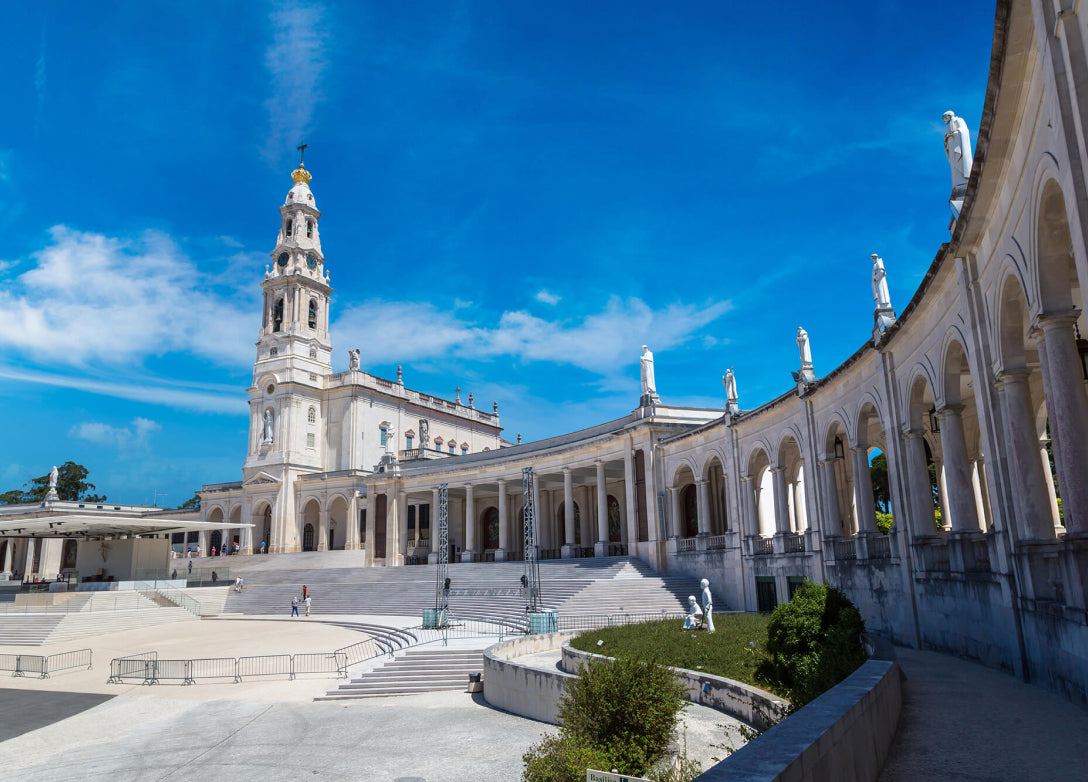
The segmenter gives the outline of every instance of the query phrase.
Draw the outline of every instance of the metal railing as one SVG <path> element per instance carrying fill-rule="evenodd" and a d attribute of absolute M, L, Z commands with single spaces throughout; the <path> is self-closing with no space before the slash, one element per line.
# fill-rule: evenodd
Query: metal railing
<path fill-rule="evenodd" d="M 49 656 L 20 654 L 0 654 L 0 670 L 12 671 L 12 677 L 22 677 L 28 674 L 33 674 L 42 679 L 47 678 L 53 673 L 80 667 L 92 668 L 92 649 L 83 649 L 74 651 L 54 654 Z"/>
<path fill-rule="evenodd" d="M 604 627 L 619 626 L 659 620 L 681 620 L 687 615 L 683 612 L 669 612 L 664 611 L 657 613 L 628 613 L 605 615 L 559 615 L 558 620 L 558 631 L 586 630 L 599 629 Z"/>
<path fill-rule="evenodd" d="M 153 592 L 178 607 L 183 608 L 197 616 L 210 616 L 218 614 L 222 612 L 216 607 L 211 605 L 207 605 L 180 591 L 175 589 L 160 589 Z"/>
<path fill-rule="evenodd" d="M 158 660 L 158 652 L 152 651 L 112 659 L 110 665 L 110 676 L 106 683 L 121 683 L 127 679 L 138 679 L 143 683 L 150 683 L 152 669 L 151 664 Z"/>

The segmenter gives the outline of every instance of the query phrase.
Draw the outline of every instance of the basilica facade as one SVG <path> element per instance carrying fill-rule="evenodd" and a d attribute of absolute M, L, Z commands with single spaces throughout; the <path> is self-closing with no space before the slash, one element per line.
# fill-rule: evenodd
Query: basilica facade
<path fill-rule="evenodd" d="M 834 583 L 859 605 L 870 629 L 908 645 L 966 654 L 1086 702 L 1088 692 L 1088 331 L 1081 280 L 1088 281 L 1088 103 L 1088 13 L 1077 3 L 1001 0 L 997 4 L 989 84 L 971 163 L 964 161 L 963 122 L 948 112 L 952 174 L 950 241 L 939 247 L 915 296 L 898 309 L 888 298 L 883 261 L 873 257 L 873 323 L 857 324 L 859 349 L 838 367 L 820 367 L 819 346 L 799 337 L 794 379 L 775 400 L 722 411 L 672 407 L 645 392 L 629 414 L 601 425 L 535 443 L 512 445 L 502 440 L 497 416 L 458 402 L 432 399 L 357 370 L 331 374 L 327 328 L 329 291 L 307 171 L 296 171 L 272 265 L 263 284 L 266 296 L 250 399 L 251 437 L 241 483 L 206 486 L 201 494 L 204 519 L 256 523 L 255 533 L 237 532 L 242 549 L 362 548 L 373 566 L 410 564 L 436 558 L 438 539 L 431 532 L 441 486 L 448 489 L 452 555 L 465 561 L 522 556 L 521 511 L 531 490 L 542 557 L 637 555 L 657 568 L 710 578 L 721 602 L 733 609 L 769 609 L 805 579 Z M 871 463 L 878 451 L 887 462 L 886 482 L 875 488 Z M 859 273 L 853 295 L 869 296 L 868 272 Z"/>

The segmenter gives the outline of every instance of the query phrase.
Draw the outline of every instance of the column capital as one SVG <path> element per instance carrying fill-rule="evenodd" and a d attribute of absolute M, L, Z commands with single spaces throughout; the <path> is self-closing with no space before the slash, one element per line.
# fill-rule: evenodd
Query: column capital
<path fill-rule="evenodd" d="M 907 440 L 924 439 L 926 433 L 926 429 L 907 429 L 902 432 L 902 439 Z"/>
<path fill-rule="evenodd" d="M 562 473 L 565 477 L 571 475 L 571 468 L 567 467 L 563 467 L 565 468 L 562 468 Z"/>
<path fill-rule="evenodd" d="M 709 482 L 708 480 L 702 479 L 698 479 L 700 480 L 695 480 L 694 482 L 697 487 L 706 486 Z"/>
<path fill-rule="evenodd" d="M 1060 329 L 1065 330 L 1071 330 L 1082 312 L 1077 308 L 1072 309 L 1041 313 L 1034 317 L 1031 324 L 1033 330 L 1042 330 L 1044 333 Z"/>
<path fill-rule="evenodd" d="M 500 489 L 504 488 L 507 481 L 507 479 L 501 478 L 496 480 L 497 485 L 501 488 Z"/>
<path fill-rule="evenodd" d="M 850 449 L 852 453 L 859 453 L 867 457 L 869 448 L 868 444 L 860 445 L 853 445 Z"/>
<path fill-rule="evenodd" d="M 773 466 L 768 468 L 770 472 L 774 475 L 781 474 L 779 473 L 784 473 L 786 468 L 782 466 Z"/>
<path fill-rule="evenodd" d="M 945 417 L 954 418 L 959 417 L 962 413 L 964 406 L 963 404 L 955 403 L 949 403 L 951 404 L 946 404 L 937 410 L 937 416 L 943 421 Z"/>

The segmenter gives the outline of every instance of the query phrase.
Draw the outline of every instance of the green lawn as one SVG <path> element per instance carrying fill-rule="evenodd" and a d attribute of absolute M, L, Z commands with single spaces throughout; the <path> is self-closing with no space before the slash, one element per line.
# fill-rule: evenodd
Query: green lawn
<path fill-rule="evenodd" d="M 704 672 L 759 686 L 754 679 L 754 670 L 763 656 L 770 616 L 761 614 L 731 614 L 714 616 L 716 633 L 681 630 L 683 619 L 663 620 L 588 631 L 572 639 L 570 644 L 577 649 L 611 656 L 632 655 L 655 658 L 661 664 Z M 754 650 L 749 644 L 754 641 L 757 645 Z"/>

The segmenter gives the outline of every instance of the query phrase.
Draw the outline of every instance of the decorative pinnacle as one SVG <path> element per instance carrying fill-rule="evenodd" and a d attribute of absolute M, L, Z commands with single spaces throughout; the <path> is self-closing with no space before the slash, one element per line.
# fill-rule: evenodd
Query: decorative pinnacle
<path fill-rule="evenodd" d="M 312 176 L 300 163 L 299 167 L 291 173 L 292 180 L 296 183 L 304 183 L 308 185 L 312 178 Z"/>

